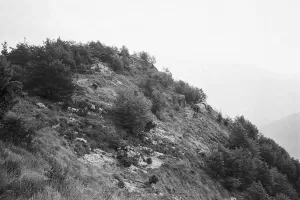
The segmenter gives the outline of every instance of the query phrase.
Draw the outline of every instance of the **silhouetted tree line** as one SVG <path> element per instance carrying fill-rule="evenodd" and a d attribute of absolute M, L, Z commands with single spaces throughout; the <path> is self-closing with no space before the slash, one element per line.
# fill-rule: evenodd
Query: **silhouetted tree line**
<path fill-rule="evenodd" d="M 288 153 L 271 139 L 267 138 L 260 134 L 256 126 L 242 116 L 234 120 L 230 129 L 231 133 L 228 142 L 225 144 L 219 145 L 218 148 L 214 149 L 208 158 L 208 167 L 213 176 L 220 180 L 227 189 L 232 190 L 244 191 L 245 199 L 254 200 L 259 199 L 263 200 L 268 199 L 286 199 L 295 200 L 299 199 L 300 189 L 300 162 L 289 156 Z"/>

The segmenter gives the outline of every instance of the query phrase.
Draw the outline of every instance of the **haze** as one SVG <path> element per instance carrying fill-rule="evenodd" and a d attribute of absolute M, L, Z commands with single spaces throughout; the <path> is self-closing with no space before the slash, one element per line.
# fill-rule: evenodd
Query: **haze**
<path fill-rule="evenodd" d="M 138 0 L 118 1 L 84 0 L 53 0 L 49 1 L 33 0 L 0 0 L 0 42 L 7 41 L 11 47 L 25 38 L 30 43 L 39 44 L 47 38 L 59 38 L 84 42 L 94 40 L 99 40 L 108 45 L 120 46 L 125 45 L 133 52 L 144 50 L 156 56 L 158 68 L 168 67 L 172 72 L 175 78 L 184 80 L 204 89 L 208 96 L 208 101 L 212 106 L 233 117 L 239 114 L 243 114 L 259 126 L 300 111 L 300 83 L 298 79 L 300 72 L 300 28 L 298 20 L 300 19 L 300 1 L 294 0 L 198 0 L 188 0 L 184 1 L 168 0 L 161 1 L 155 0 L 148 1 Z"/>

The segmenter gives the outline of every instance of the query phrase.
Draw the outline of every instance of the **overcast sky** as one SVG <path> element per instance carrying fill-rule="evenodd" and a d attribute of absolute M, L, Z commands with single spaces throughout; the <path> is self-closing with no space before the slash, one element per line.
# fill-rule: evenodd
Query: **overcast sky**
<path fill-rule="evenodd" d="M 199 75 L 212 69 L 218 74 L 218 69 L 247 68 L 255 71 L 247 76 L 256 76 L 260 71 L 266 75 L 268 71 L 276 77 L 284 77 L 288 79 L 298 79 L 300 72 L 300 27 L 299 23 L 300 15 L 300 0 L 165 0 L 122 0 L 84 0 L 0 0 L 0 38 L 1 42 L 6 41 L 12 46 L 25 37 L 29 43 L 40 43 L 47 38 L 55 38 L 60 37 L 65 40 L 72 40 L 84 42 L 94 40 L 99 40 L 105 44 L 119 46 L 125 45 L 132 51 L 146 51 L 156 56 L 158 68 L 168 67 L 176 78 L 185 80 L 205 89 L 208 96 L 208 101 L 218 108 L 232 116 L 247 111 L 261 114 L 263 118 L 259 120 L 249 114 L 250 118 L 260 124 L 282 117 L 293 111 L 299 112 L 300 108 L 296 106 L 276 116 L 269 112 L 250 108 L 257 99 L 252 99 L 247 102 L 248 97 L 239 100 L 239 96 L 224 96 L 222 85 L 228 80 L 219 74 L 217 79 L 212 76 L 208 81 Z M 229 84 L 234 93 L 243 89 L 244 79 Z M 233 70 L 235 78 L 246 72 L 239 70 Z M 281 105 L 276 103 L 277 107 L 286 106 L 286 101 Z M 208 83 L 217 83 L 218 87 L 213 87 Z M 280 82 L 285 85 L 285 80 Z"/>

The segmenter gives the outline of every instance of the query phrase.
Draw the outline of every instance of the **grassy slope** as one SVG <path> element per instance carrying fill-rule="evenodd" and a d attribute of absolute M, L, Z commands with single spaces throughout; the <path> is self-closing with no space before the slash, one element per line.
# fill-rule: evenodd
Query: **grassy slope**
<path fill-rule="evenodd" d="M 83 117 L 71 112 L 62 110 L 60 105 L 33 97 L 23 97 L 9 114 L 23 117 L 26 121 L 28 126 L 34 126 L 40 129 L 34 143 L 35 150 L 30 152 L 1 143 L 0 160 L 1 165 L 10 160 L 17 162 L 21 173 L 16 176 L 1 167 L 4 180 L 12 183 L 11 190 L 19 190 L 26 200 L 26 191 L 29 195 L 35 193 L 31 200 L 40 199 L 190 199 L 220 199 L 227 198 L 231 195 L 216 182 L 207 175 L 204 169 L 205 162 L 199 151 L 208 152 L 211 147 L 226 139 L 227 132 L 226 128 L 219 125 L 216 121 L 215 117 L 208 113 L 194 114 L 190 107 L 182 108 L 178 112 L 169 107 L 165 112 L 164 122 L 160 121 L 153 116 L 158 125 L 149 136 L 151 143 L 145 143 L 133 139 L 125 141 L 136 151 L 142 152 L 142 146 L 164 154 L 157 160 L 164 163 L 159 167 L 151 169 L 146 167 L 132 167 L 128 169 L 120 166 L 115 159 L 116 152 L 108 147 L 107 139 L 116 137 L 125 139 L 125 131 L 115 125 L 113 116 L 109 112 L 118 89 L 125 88 L 140 90 L 138 83 L 150 74 L 156 71 L 156 69 L 145 70 L 135 69 L 130 77 L 109 72 L 94 72 L 90 74 L 78 74 L 73 77 L 78 86 L 78 90 L 72 98 L 77 101 L 84 100 L 104 108 L 101 112 L 90 112 L 87 116 Z M 54 165 L 59 167 L 58 174 L 62 174 L 65 178 L 60 188 L 56 188 L 55 180 L 50 181 L 47 175 Z M 154 188 L 142 188 L 143 183 L 153 174 L 159 176 L 159 181 Z M 127 188 L 118 188 L 115 174 L 124 179 Z M 89 147 L 102 149 L 106 151 L 99 157 L 99 153 L 91 152 Z M 6 190 L 4 199 L 16 199 L 10 192 Z M 27 178 L 34 186 L 20 186 Z M 49 109 L 39 108 L 35 103 L 43 102 Z M 162 87 L 166 95 L 171 95 L 173 90 Z M 87 140 L 88 145 L 73 139 L 77 137 Z M 93 162 L 88 158 L 87 153 L 98 158 Z M 96 89 L 91 86 L 95 82 L 100 87 Z M 45 184 L 44 189 L 39 189 L 40 183 Z M 97 142 L 93 135 L 98 134 Z"/>

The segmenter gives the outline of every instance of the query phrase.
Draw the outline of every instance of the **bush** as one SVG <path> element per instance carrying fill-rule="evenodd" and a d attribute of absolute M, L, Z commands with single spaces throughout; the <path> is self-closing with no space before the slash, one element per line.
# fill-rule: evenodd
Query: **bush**
<path fill-rule="evenodd" d="M 174 106 L 174 108 L 176 111 L 180 111 L 180 107 L 181 108 L 179 104 L 177 102 Z"/>
<path fill-rule="evenodd" d="M 224 119 L 224 124 L 225 126 L 229 126 L 232 122 L 231 118 L 227 117 L 225 118 Z"/>
<path fill-rule="evenodd" d="M 220 111 L 217 116 L 217 121 L 218 123 L 222 123 L 223 119 L 222 113 Z"/>
<path fill-rule="evenodd" d="M 242 183 L 241 182 L 238 178 L 230 177 L 226 179 L 225 179 L 223 183 L 224 187 L 226 187 L 228 190 L 233 191 L 239 188 L 240 187 Z"/>
<path fill-rule="evenodd" d="M 114 55 L 115 56 L 112 56 L 110 67 L 114 70 L 112 71 L 118 72 L 122 72 L 124 70 L 124 66 L 123 62 L 118 56 Z"/>
<path fill-rule="evenodd" d="M 148 64 L 154 65 L 156 63 L 156 59 L 155 57 L 150 55 L 149 53 L 142 51 L 143 52 L 139 52 L 138 55 L 138 56 Z"/>
<path fill-rule="evenodd" d="M 158 91 L 154 91 L 151 96 L 152 104 L 151 110 L 152 112 L 153 113 L 157 115 L 157 113 L 161 111 L 166 107 L 166 103 L 164 98 L 162 94 Z"/>
<path fill-rule="evenodd" d="M 12 160 L 6 160 L 3 164 L 3 166 L 6 170 L 8 174 L 13 175 L 15 177 L 17 177 L 21 175 L 21 166 L 20 162 Z"/>
<path fill-rule="evenodd" d="M 0 124 L 0 140 L 13 143 L 13 144 L 18 145 L 29 147 L 32 141 L 35 134 L 35 132 L 32 128 L 28 128 L 28 130 L 25 126 L 25 122 L 20 118 L 14 117 L 15 116 L 6 118 L 2 124 Z"/>
<path fill-rule="evenodd" d="M 28 70 L 27 83 L 26 81 L 25 87 L 29 92 L 29 93 L 33 95 L 37 95 L 51 100 L 60 101 L 64 101 L 70 98 L 74 91 L 75 87 L 72 81 L 70 68 L 68 67 L 59 60 L 55 60 L 49 64 L 45 63 L 37 65 L 33 63 L 30 66 Z"/>
<path fill-rule="evenodd" d="M 114 110 L 116 115 L 119 120 L 119 121 L 123 127 L 128 129 L 131 134 L 137 135 L 143 131 L 145 130 L 145 125 L 146 127 L 147 122 L 151 121 L 150 114 L 151 103 L 147 101 L 145 97 L 141 94 L 135 95 L 134 91 L 128 90 L 123 90 L 118 92 L 118 96 L 116 101 Z"/>
<path fill-rule="evenodd" d="M 2 120 L 5 114 L 15 105 L 16 101 L 14 101 L 15 96 L 21 91 L 22 87 L 21 83 L 17 81 L 12 81 L 11 78 L 12 75 L 11 66 L 6 60 L 5 56 L 0 56 L 0 120 Z"/>
<path fill-rule="evenodd" d="M 205 101 L 207 97 L 203 90 L 196 87 L 191 86 L 187 83 L 183 81 L 179 80 L 181 81 L 176 81 L 174 85 L 175 89 L 175 93 L 176 92 L 179 94 L 185 95 L 186 101 L 188 103 L 197 103 L 203 101 Z"/>
<path fill-rule="evenodd" d="M 171 73 L 168 69 L 164 69 L 164 72 L 158 72 L 154 74 L 154 79 L 159 81 L 161 85 L 165 86 L 163 87 L 168 87 L 172 85 L 174 82 L 174 80 Z"/>
<path fill-rule="evenodd" d="M 62 191 L 68 185 L 67 180 L 69 178 L 69 174 L 70 170 L 68 167 L 64 167 L 60 164 L 53 158 L 50 158 L 49 161 L 50 169 L 47 170 L 45 174 L 45 175 L 48 179 L 48 184 L 52 186 L 58 190 L 58 191 Z"/>
<path fill-rule="evenodd" d="M 148 165 L 152 164 L 152 158 L 150 157 L 149 156 L 146 160 L 146 162 Z"/>

